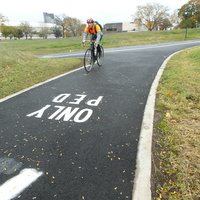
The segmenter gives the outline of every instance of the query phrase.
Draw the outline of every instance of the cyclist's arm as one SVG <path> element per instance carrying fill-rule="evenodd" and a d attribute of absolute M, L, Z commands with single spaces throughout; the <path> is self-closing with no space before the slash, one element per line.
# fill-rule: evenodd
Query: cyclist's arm
<path fill-rule="evenodd" d="M 86 27 L 83 33 L 83 40 L 82 41 L 84 44 L 88 36 L 89 32 L 88 33 L 88 28 Z"/>
<path fill-rule="evenodd" d="M 84 30 L 83 35 L 83 41 L 81 42 L 85 43 L 85 41 L 86 41 L 88 36 L 88 32 L 85 32 Z"/>
<path fill-rule="evenodd" d="M 98 32 L 97 30 L 97 35 L 96 42 L 94 42 L 98 45 L 100 41 L 102 33 L 100 29 Z"/>
<path fill-rule="evenodd" d="M 96 25 L 97 36 L 96 40 L 95 44 L 96 42 L 96 45 L 98 45 L 100 41 L 103 34 L 99 25 Z"/>

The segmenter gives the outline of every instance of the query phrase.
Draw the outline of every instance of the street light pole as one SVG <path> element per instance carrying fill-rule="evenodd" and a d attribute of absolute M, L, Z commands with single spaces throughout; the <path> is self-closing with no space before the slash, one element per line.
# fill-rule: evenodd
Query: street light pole
<path fill-rule="evenodd" d="M 188 26 L 188 12 L 186 12 L 185 15 L 186 22 L 186 26 L 185 39 L 187 38 Z"/>
<path fill-rule="evenodd" d="M 186 39 L 188 34 L 188 30 L 189 20 L 192 15 L 193 17 L 193 8 L 192 4 L 189 4 L 187 8 L 183 14 L 184 14 L 185 19 L 186 23 L 186 27 L 185 38 Z"/>

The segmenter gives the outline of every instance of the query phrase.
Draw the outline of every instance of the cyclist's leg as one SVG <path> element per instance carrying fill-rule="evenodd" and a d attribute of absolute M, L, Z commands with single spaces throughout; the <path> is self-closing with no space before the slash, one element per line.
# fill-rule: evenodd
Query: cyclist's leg
<path fill-rule="evenodd" d="M 92 55 L 93 59 L 92 57 L 93 61 L 94 63 L 96 59 L 95 56 L 96 58 L 94 46 L 94 42 L 96 39 L 96 35 L 94 34 L 92 34 L 91 39 L 91 47 L 90 47 L 92 51 Z"/>
<path fill-rule="evenodd" d="M 95 56 L 95 52 L 94 45 L 92 43 L 90 48 L 91 50 L 91 55 L 92 57 L 91 58 L 94 65 L 96 59 Z"/>
<path fill-rule="evenodd" d="M 98 45 L 97 50 L 97 63 L 100 67 L 103 63 L 104 59 L 104 51 L 102 46 L 100 45 Z M 102 34 L 100 41 L 102 40 L 103 36 Z"/>
<path fill-rule="evenodd" d="M 99 44 L 98 43 L 97 49 L 97 53 L 101 53 L 101 49 Z"/>
<path fill-rule="evenodd" d="M 104 59 L 104 50 L 102 46 L 100 46 L 101 50 L 101 51 L 102 52 L 98 53 L 97 63 L 100 67 L 103 63 Z"/>

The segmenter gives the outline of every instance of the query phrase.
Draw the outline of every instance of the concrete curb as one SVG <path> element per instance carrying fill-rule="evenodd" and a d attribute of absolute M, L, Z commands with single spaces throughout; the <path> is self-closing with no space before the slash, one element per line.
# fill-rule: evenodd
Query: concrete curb
<path fill-rule="evenodd" d="M 141 128 L 139 141 L 138 146 L 138 151 L 137 155 L 135 177 L 134 182 L 134 186 L 132 196 L 132 200 L 151 200 L 151 155 L 152 141 L 153 127 L 154 113 L 156 94 L 157 89 L 159 82 L 160 79 L 167 64 L 167 63 L 171 58 L 173 56 L 178 53 L 182 51 L 183 50 L 181 50 L 170 55 L 163 63 L 158 71 L 156 76 L 151 86 L 147 101 L 144 112 Z"/>

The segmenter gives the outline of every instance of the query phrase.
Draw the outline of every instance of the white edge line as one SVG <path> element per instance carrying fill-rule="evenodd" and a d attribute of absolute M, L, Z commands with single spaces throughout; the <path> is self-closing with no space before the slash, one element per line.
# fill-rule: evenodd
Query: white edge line
<path fill-rule="evenodd" d="M 171 57 L 180 52 L 184 50 L 182 50 L 176 52 L 172 54 L 164 61 L 159 70 L 152 84 L 148 97 L 144 112 L 141 128 L 138 146 L 138 150 L 136 162 L 136 166 L 134 182 L 134 186 L 132 196 L 132 200 L 151 200 L 151 155 L 153 127 L 154 113 L 156 94 L 157 89 L 159 82 L 160 79 L 167 64 L 167 63 L 171 58 Z"/>
<path fill-rule="evenodd" d="M 81 67 L 79 68 L 66 73 L 60 75 L 53 78 L 47 80 L 43 82 L 37 84 L 25 89 L 20 91 L 8 96 L 1 99 L 0 98 L 0 103 L 14 97 L 30 90 L 37 87 L 49 82 L 50 82 L 57 79 L 69 74 L 79 70 L 83 68 L 84 67 Z"/>

